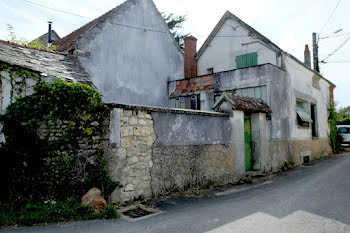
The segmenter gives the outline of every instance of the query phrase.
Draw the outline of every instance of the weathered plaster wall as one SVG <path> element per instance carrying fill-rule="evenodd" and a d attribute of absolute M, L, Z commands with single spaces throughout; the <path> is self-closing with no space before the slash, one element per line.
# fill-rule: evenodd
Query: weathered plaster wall
<path fill-rule="evenodd" d="M 289 105 L 291 106 L 289 119 L 290 137 L 293 139 L 312 139 L 311 125 L 309 128 L 304 128 L 298 127 L 297 123 L 296 106 L 296 99 L 301 100 L 307 102 L 307 111 L 311 114 L 310 104 L 316 104 L 317 108 L 317 128 L 319 138 L 327 138 L 328 126 L 328 119 L 329 97 L 329 83 L 324 80 L 320 78 L 312 72 L 307 70 L 293 59 L 289 57 L 285 58 L 286 69 L 289 75 L 291 82 L 290 88 L 292 91 L 290 94 L 290 100 Z M 316 83 L 312 80 L 318 80 Z"/>
<path fill-rule="evenodd" d="M 271 171 L 275 172 L 284 167 L 296 167 L 302 165 L 304 156 L 309 156 L 310 160 L 314 160 L 329 155 L 332 151 L 328 141 L 328 139 L 324 139 L 294 140 L 272 140 L 267 143 L 268 148 L 267 159 L 262 163 L 263 170 L 267 171 Z"/>
<path fill-rule="evenodd" d="M 2 71 L 0 73 L 0 77 L 2 85 L 0 87 L 1 88 L 0 95 L 0 114 L 4 114 L 6 110 L 6 108 L 10 105 L 11 101 L 11 90 L 13 90 L 12 95 L 12 100 L 15 101 L 17 97 L 22 97 L 27 96 L 33 94 L 33 87 L 35 86 L 36 82 L 36 81 L 30 78 L 18 77 L 20 76 L 13 75 L 13 79 L 12 83 L 16 83 L 14 82 L 20 83 L 16 85 L 24 85 L 20 87 L 23 91 L 23 92 L 19 94 L 16 90 L 19 88 L 11 84 L 11 78 L 8 72 Z M 45 76 L 47 77 L 42 77 L 46 82 L 50 83 L 54 82 L 55 78 Z"/>
<path fill-rule="evenodd" d="M 266 64 L 253 67 L 223 72 L 214 74 L 214 92 L 230 91 L 242 88 L 262 86 L 267 86 L 267 103 L 270 107 L 272 111 L 271 120 L 267 121 L 267 128 L 266 130 L 268 139 L 288 139 L 290 134 L 289 129 L 289 120 L 290 110 L 289 101 L 291 90 L 289 87 L 291 82 L 286 73 L 286 72 L 275 66 L 270 64 Z"/>
<path fill-rule="evenodd" d="M 112 107 L 108 121 L 110 121 L 104 144 L 105 156 L 108 162 L 107 168 L 113 180 L 120 181 L 122 187 L 116 189 L 111 198 L 111 202 L 124 202 L 148 198 L 171 192 L 183 190 L 195 187 L 224 184 L 237 181 L 234 143 L 231 139 L 233 129 L 227 115 L 203 112 L 156 109 L 131 106 L 125 108 Z"/>
<path fill-rule="evenodd" d="M 167 81 L 184 78 L 184 74 L 183 55 L 180 49 L 176 45 L 172 35 L 159 12 L 152 1 L 148 0 L 133 0 L 121 5 L 119 10 L 111 15 L 104 21 L 90 30 L 78 39 L 76 53 L 82 65 L 89 74 L 93 82 L 100 92 L 105 102 L 111 102 L 168 107 L 168 92 Z M 120 26 L 116 24 L 129 25 L 135 27 L 151 29 L 149 30 L 141 30 L 133 28 Z"/>
<path fill-rule="evenodd" d="M 249 32 L 246 28 L 242 27 L 240 23 L 232 20 L 233 19 L 227 19 L 225 23 L 212 40 L 202 55 L 198 58 L 198 75 L 203 75 L 208 74 L 207 68 L 214 68 L 214 72 L 218 72 L 236 69 L 236 56 L 254 52 L 258 52 L 258 65 L 269 63 L 277 66 L 281 66 L 281 58 L 277 56 L 276 52 L 265 46 L 261 40 L 253 36 L 249 36 Z"/>

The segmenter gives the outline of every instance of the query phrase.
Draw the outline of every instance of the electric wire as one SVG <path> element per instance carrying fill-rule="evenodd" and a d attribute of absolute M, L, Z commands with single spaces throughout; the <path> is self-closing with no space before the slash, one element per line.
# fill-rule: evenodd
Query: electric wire
<path fill-rule="evenodd" d="M 329 55 L 320 62 L 325 63 L 325 59 L 326 60 L 337 52 L 350 40 L 350 36 L 348 36 L 345 41 L 336 48 L 332 53 L 328 54 Z"/>
<path fill-rule="evenodd" d="M 324 39 L 331 38 L 340 37 L 348 35 L 350 35 L 350 33 L 346 33 L 346 34 L 337 35 L 324 37 L 319 38 L 319 40 Z"/>
<path fill-rule="evenodd" d="M 60 10 L 46 6 L 40 4 L 27 0 L 22 0 L 25 2 L 41 7 L 55 11 L 68 14 L 79 17 L 91 20 L 93 18 L 91 18 L 77 14 L 66 11 Z"/>
<path fill-rule="evenodd" d="M 317 34 L 320 35 L 321 34 L 326 26 L 327 25 L 334 14 L 339 5 L 342 0 L 339 0 L 335 8 L 329 17 L 319 33 Z"/>

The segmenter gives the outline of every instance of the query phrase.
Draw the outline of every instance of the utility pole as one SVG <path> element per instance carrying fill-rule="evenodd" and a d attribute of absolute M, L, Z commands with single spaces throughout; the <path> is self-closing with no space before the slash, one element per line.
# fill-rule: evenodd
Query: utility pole
<path fill-rule="evenodd" d="M 312 35 L 313 39 L 313 56 L 314 70 L 319 73 L 320 71 L 319 66 L 318 49 L 318 42 L 317 33 L 313 33 Z"/>

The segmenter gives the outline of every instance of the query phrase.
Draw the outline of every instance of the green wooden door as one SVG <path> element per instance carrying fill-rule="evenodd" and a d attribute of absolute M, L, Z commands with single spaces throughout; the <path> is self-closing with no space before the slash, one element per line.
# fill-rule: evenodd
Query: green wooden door
<path fill-rule="evenodd" d="M 251 122 L 250 117 L 245 117 L 244 120 L 244 130 L 245 148 L 245 163 L 246 171 L 248 171 L 252 170 L 252 158 L 251 141 Z"/>

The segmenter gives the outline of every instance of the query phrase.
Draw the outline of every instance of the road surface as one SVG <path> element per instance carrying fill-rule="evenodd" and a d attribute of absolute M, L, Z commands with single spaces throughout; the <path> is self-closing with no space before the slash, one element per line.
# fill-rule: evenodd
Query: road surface
<path fill-rule="evenodd" d="M 0 232 L 24 232 L 28 233 L 37 232 L 70 232 L 75 233 L 80 232 L 85 233 L 106 232 L 110 233 L 121 232 L 167 232 L 208 232 L 212 233 L 239 232 L 261 232 L 265 233 L 272 232 L 292 232 L 299 233 L 326 232 L 335 233 L 339 232 L 350 233 L 350 153 L 340 156 L 327 158 L 320 161 L 313 162 L 310 166 L 298 168 L 284 173 L 272 182 L 252 187 L 238 193 L 235 188 L 224 193 L 216 193 L 215 197 L 195 198 L 181 198 L 171 199 L 158 203 L 157 207 L 165 212 L 146 219 L 132 222 L 124 220 L 106 221 L 91 221 L 39 227 L 3 229 Z"/>

